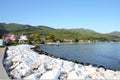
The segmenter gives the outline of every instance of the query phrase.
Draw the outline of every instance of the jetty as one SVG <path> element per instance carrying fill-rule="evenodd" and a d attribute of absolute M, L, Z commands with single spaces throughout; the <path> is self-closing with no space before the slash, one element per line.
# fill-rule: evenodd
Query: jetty
<path fill-rule="evenodd" d="M 7 57 L 4 59 L 4 63 L 5 67 L 8 67 L 7 72 L 10 76 L 11 79 L 28 80 L 28 79 L 37 80 L 65 80 L 76 79 L 93 80 L 100 79 L 104 80 L 115 79 L 120 79 L 120 71 L 116 71 L 102 68 L 103 67 L 97 68 L 99 67 L 95 67 L 91 65 L 89 65 L 85 66 L 81 64 L 77 64 L 71 61 L 63 60 L 59 58 L 50 57 L 50 56 L 42 54 L 39 54 L 30 49 L 34 47 L 35 46 L 29 45 L 20 45 L 16 46 L 10 46 L 6 52 Z"/>

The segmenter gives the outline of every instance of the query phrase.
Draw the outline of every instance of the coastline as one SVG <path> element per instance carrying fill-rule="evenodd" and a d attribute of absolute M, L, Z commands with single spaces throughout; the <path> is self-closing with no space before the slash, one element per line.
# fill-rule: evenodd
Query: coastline
<path fill-rule="evenodd" d="M 65 58 L 55 56 L 44 51 L 37 49 L 40 47 L 36 46 L 38 47 L 30 48 L 32 49 L 39 54 L 43 54 L 50 57 L 57 59 L 60 59 L 73 62 L 77 64 L 81 64 L 85 66 L 87 66 L 92 65 L 90 63 L 86 63 L 77 61 L 78 60 L 69 60 Z M 98 67 L 103 67 L 104 69 L 104 66 L 100 65 L 102 66 L 98 66 L 95 64 L 91 66 Z M 47 44 L 50 45 L 55 45 L 53 44 Z"/>
<path fill-rule="evenodd" d="M 37 51 L 36 53 L 37 49 L 34 49 L 36 51 L 34 51 L 33 52 L 33 47 L 35 47 L 36 46 L 28 45 L 19 45 L 17 46 L 12 46 L 8 47 L 7 54 L 6 52 L 7 56 L 4 60 L 4 65 L 6 66 L 8 74 L 12 79 L 31 79 L 31 78 L 36 80 L 39 79 L 120 79 L 120 71 L 107 70 L 102 67 L 99 68 L 91 65 L 90 64 L 86 65 L 79 63 L 66 60 L 53 56 L 54 55 L 49 55 L 45 52 L 38 52 L 40 53 L 39 55 Z M 48 75 L 50 74 L 54 76 L 52 76 Z M 32 50 L 31 49 L 29 48 L 32 48 Z M 24 68 L 23 66 L 24 64 Z M 101 75 L 102 74 L 104 75 Z"/>
<path fill-rule="evenodd" d="M 44 44 L 50 45 L 63 44 L 67 44 L 80 43 L 120 43 L 120 42 L 59 42 L 61 43 L 53 42 L 48 42 Z M 40 45 L 45 45 L 43 44 L 42 44 Z"/>

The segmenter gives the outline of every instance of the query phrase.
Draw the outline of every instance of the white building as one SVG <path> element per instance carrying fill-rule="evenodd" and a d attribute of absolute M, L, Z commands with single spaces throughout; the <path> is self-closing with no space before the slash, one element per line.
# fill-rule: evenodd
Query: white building
<path fill-rule="evenodd" d="M 0 46 L 3 46 L 3 39 L 0 39 Z"/>
<path fill-rule="evenodd" d="M 23 42 L 28 40 L 26 35 L 21 35 L 19 39 L 19 42 Z"/>

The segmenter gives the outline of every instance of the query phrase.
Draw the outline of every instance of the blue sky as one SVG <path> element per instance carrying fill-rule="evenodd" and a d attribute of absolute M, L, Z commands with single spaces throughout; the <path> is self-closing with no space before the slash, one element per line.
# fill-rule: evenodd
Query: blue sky
<path fill-rule="evenodd" d="M 0 22 L 11 23 L 27 24 L 34 25 L 44 25 L 49 26 L 55 28 L 69 28 L 67 29 L 74 28 L 82 28 L 91 29 L 97 31 L 97 32 L 106 33 L 114 31 L 120 31 L 120 0 L 0 0 Z"/>

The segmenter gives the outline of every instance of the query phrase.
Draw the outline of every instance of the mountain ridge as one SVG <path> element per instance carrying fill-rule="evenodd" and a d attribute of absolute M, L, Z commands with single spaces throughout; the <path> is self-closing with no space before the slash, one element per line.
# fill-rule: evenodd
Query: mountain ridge
<path fill-rule="evenodd" d="M 34 30 L 38 31 L 38 32 L 43 30 L 50 31 L 60 31 L 58 30 L 63 31 L 67 31 L 72 33 L 85 34 L 92 35 L 101 34 L 103 34 L 90 29 L 78 28 L 64 29 L 57 29 L 47 26 L 42 25 L 34 26 L 22 24 L 12 23 L 7 24 L 5 23 L 0 23 L 0 32 L 7 33 L 11 32 L 15 32 L 20 31 L 18 32 L 23 31 L 34 31 Z M 114 32 L 107 33 L 104 35 L 108 35 L 120 37 L 120 32 L 118 31 L 112 31 Z"/>
<path fill-rule="evenodd" d="M 107 34 L 111 35 L 120 37 L 120 32 L 118 31 L 114 31 Z"/>

